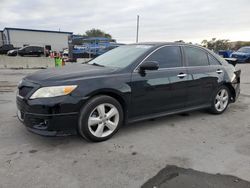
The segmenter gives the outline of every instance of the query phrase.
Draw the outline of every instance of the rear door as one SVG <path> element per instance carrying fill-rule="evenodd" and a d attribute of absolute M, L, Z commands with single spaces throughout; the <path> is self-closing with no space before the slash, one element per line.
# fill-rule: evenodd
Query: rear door
<path fill-rule="evenodd" d="M 223 78 L 223 72 L 217 65 L 213 66 L 210 65 L 209 60 L 208 52 L 203 49 L 198 47 L 188 46 L 184 46 L 184 51 L 187 67 L 187 71 L 189 76 L 192 77 L 192 81 L 189 82 L 188 87 L 188 94 L 187 105 L 190 107 L 194 106 L 209 105 L 210 103 L 211 97 L 215 88 L 218 86 L 218 81 L 222 76 Z"/>
<path fill-rule="evenodd" d="M 157 61 L 159 64 L 159 69 L 146 71 L 146 75 L 142 75 L 138 72 L 133 72 L 131 85 L 132 91 L 132 116 L 141 116 L 149 114 L 171 111 L 180 109 L 184 108 L 187 97 L 187 80 L 188 82 L 187 71 L 183 65 L 181 48 L 178 46 L 166 46 L 162 47 L 154 52 L 146 59 L 143 61 Z"/>
<path fill-rule="evenodd" d="M 33 53 L 33 47 L 30 46 L 25 49 L 26 55 L 32 55 Z"/>

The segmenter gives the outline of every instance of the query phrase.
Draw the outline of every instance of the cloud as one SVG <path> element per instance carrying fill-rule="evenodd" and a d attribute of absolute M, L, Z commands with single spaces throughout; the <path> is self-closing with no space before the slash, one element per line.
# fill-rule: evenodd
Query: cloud
<path fill-rule="evenodd" d="M 250 40 L 250 13 L 249 9 L 250 5 L 250 0 L 191 0 L 187 1 L 183 0 L 128 0 L 124 1 L 118 0 L 91 0 L 77 1 L 59 0 L 55 1 L 47 0 L 25 0 L 21 1 L 15 0 L 1 0 L 0 7 L 0 28 L 9 27 L 16 27 L 38 29 L 60 30 L 69 31 L 76 33 L 83 33 L 87 30 L 93 28 L 99 28 L 109 33 L 120 42 L 134 42 L 136 30 L 136 15 L 140 14 L 140 22 L 139 41 L 168 41 L 181 40 L 199 42 L 203 39 L 215 37 L 236 40 Z"/>

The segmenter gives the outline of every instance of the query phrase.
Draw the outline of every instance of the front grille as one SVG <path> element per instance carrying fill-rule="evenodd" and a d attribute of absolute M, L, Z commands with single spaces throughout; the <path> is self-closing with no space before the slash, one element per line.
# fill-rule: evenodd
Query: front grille
<path fill-rule="evenodd" d="M 22 86 L 23 87 L 19 88 L 19 95 L 23 97 L 25 97 L 30 93 L 33 88 L 34 87 Z"/>

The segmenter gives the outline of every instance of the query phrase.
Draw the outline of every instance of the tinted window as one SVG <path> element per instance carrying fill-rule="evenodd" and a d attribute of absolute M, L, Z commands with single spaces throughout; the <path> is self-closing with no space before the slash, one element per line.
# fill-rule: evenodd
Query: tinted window
<path fill-rule="evenodd" d="M 42 48 L 40 47 L 34 47 L 34 51 L 42 51 Z"/>
<path fill-rule="evenodd" d="M 238 52 L 249 53 L 250 53 L 250 47 L 243 47 L 239 49 Z"/>
<path fill-rule="evenodd" d="M 208 58 L 207 53 L 200 49 L 191 47 L 184 47 L 187 60 L 188 66 L 206 66 L 210 63 L 208 63 Z"/>
<path fill-rule="evenodd" d="M 161 48 L 155 52 L 149 57 L 148 57 L 146 61 L 156 61 L 159 63 L 159 67 L 162 68 L 180 67 L 182 66 L 181 55 L 180 47 L 174 46 L 169 46 Z"/>
<path fill-rule="evenodd" d="M 31 47 L 24 47 L 23 50 L 25 52 L 29 52 L 31 49 Z"/>
<path fill-rule="evenodd" d="M 218 60 L 215 59 L 212 55 L 208 54 L 209 61 L 210 65 L 220 65 L 220 62 L 219 64 Z"/>

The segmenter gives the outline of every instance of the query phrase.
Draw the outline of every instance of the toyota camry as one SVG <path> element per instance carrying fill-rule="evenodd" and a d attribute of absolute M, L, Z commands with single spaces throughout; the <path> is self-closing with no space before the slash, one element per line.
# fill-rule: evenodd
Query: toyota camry
<path fill-rule="evenodd" d="M 123 124 L 189 111 L 201 109 L 207 109 L 214 114 L 221 114 L 226 110 L 229 104 L 235 102 L 240 92 L 240 71 L 219 56 L 205 48 L 199 46 L 182 43 L 138 43 L 136 44 L 125 45 L 112 50 L 96 58 L 86 64 L 77 63 L 60 68 L 55 68 L 39 71 L 22 79 L 18 86 L 18 90 L 16 99 L 19 119 L 29 130 L 40 135 L 51 136 L 75 134 L 77 133 L 87 140 L 96 142 L 106 140 L 113 136 Z"/>

